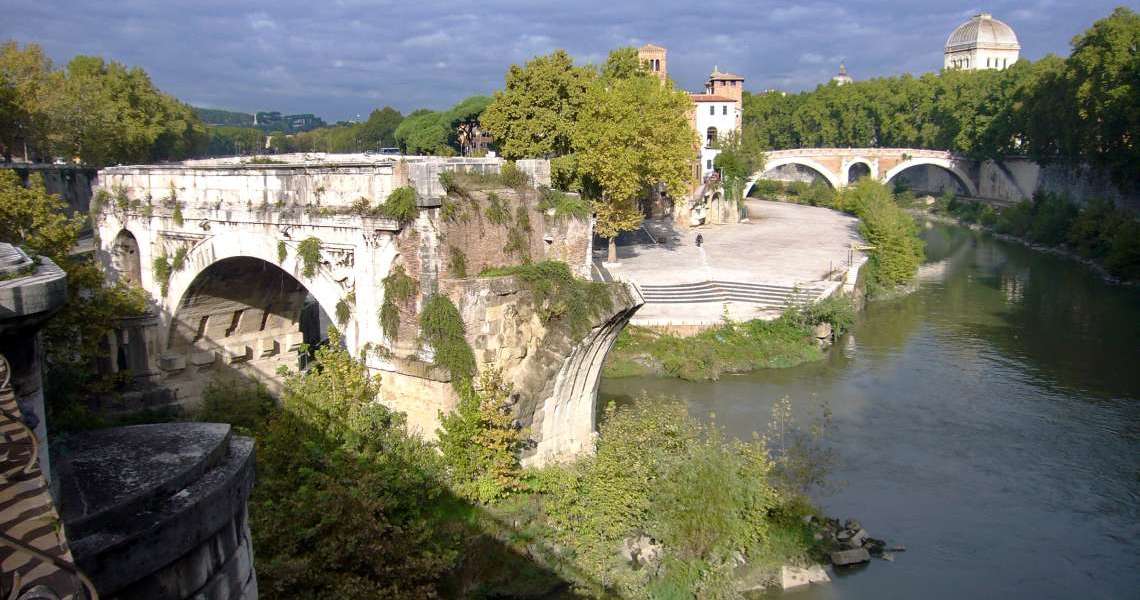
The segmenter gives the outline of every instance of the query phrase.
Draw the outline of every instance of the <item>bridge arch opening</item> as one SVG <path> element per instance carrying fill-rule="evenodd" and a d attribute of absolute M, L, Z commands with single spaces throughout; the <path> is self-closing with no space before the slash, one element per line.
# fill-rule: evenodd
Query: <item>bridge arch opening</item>
<path fill-rule="evenodd" d="M 886 174 L 884 183 L 895 188 L 907 189 L 917 193 L 924 193 L 938 195 L 950 190 L 954 195 L 977 196 L 977 190 L 967 175 L 954 168 L 952 164 L 944 164 L 940 161 L 921 159 L 899 165 Z"/>
<path fill-rule="evenodd" d="M 168 340 L 162 362 L 166 363 L 165 369 L 174 372 L 168 382 L 175 384 L 183 402 L 194 403 L 210 380 L 229 377 L 259 381 L 275 393 L 280 391 L 282 377 L 278 374 L 282 366 L 294 372 L 307 366 L 309 355 L 306 351 L 327 342 L 331 320 L 328 313 L 301 282 L 276 265 L 255 257 L 239 256 L 219 260 L 204 268 L 193 280 L 179 301 L 171 318 Z"/>
<path fill-rule="evenodd" d="M 122 229 L 116 236 L 113 245 L 110 259 L 111 263 L 111 272 L 116 280 L 136 285 L 142 285 L 141 277 L 142 273 L 140 249 L 137 239 L 128 229 Z"/>
<path fill-rule="evenodd" d="M 760 183 L 764 181 L 780 182 L 785 185 L 800 182 L 808 186 L 821 182 L 835 190 L 835 183 L 821 165 L 814 165 L 807 162 L 790 161 L 786 162 L 771 163 L 765 166 L 765 170 L 753 177 L 748 183 L 744 191 L 744 197 L 764 197 L 771 193 L 771 186 Z"/>
<path fill-rule="evenodd" d="M 863 178 L 872 176 L 871 167 L 865 162 L 860 161 L 850 164 L 847 171 L 847 184 L 853 184 Z"/>

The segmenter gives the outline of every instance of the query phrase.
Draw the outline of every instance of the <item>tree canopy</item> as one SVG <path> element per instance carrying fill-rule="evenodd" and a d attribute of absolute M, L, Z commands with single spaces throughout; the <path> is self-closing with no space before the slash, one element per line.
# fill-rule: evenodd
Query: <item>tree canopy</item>
<path fill-rule="evenodd" d="M 1022 60 L 1005 70 L 962 71 L 951 70 L 914 77 L 907 75 L 863 81 L 840 87 L 830 83 L 800 94 L 769 93 L 744 95 L 744 130 L 767 149 L 807 147 L 910 147 L 952 150 L 981 160 L 1022 154 L 1039 162 L 1086 162 L 1106 169 L 1123 187 L 1140 187 L 1140 83 L 1140 15 L 1122 6 L 1074 39 L 1070 58 L 1048 56 L 1034 63 Z"/>
<path fill-rule="evenodd" d="M 97 166 L 118 163 L 136 163 L 185 158 L 202 152 L 208 143 L 206 128 L 189 106 L 155 88 L 148 75 L 143 70 L 93 56 L 76 56 L 64 68 L 56 70 L 37 45 L 29 44 L 22 49 L 13 41 L 0 46 L 0 142 L 7 158 L 18 152 L 34 159 L 77 158 L 90 165 Z"/>
<path fill-rule="evenodd" d="M 512 65 L 507 73 L 505 89 L 495 92 L 492 101 L 480 119 L 481 126 L 492 135 L 501 154 L 508 159 L 532 158 L 546 156 L 561 156 L 571 152 L 573 131 L 589 85 L 596 76 L 595 70 L 574 65 L 572 57 L 562 49 L 550 54 L 533 58 L 523 66 Z"/>

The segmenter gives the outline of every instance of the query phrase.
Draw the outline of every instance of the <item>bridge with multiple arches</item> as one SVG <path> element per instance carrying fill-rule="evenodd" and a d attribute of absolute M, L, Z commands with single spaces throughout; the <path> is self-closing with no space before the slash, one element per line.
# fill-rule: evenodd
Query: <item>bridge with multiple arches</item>
<path fill-rule="evenodd" d="M 885 183 L 890 183 L 905 172 L 922 167 L 935 167 L 950 174 L 966 195 L 978 198 L 980 186 L 980 162 L 946 151 L 903 148 L 806 148 L 772 151 L 766 153 L 764 166 L 748 181 L 745 190 L 746 196 L 758 180 L 777 177 L 777 169 L 791 165 L 810 172 L 836 189 L 843 188 L 863 177 L 869 177 Z"/>

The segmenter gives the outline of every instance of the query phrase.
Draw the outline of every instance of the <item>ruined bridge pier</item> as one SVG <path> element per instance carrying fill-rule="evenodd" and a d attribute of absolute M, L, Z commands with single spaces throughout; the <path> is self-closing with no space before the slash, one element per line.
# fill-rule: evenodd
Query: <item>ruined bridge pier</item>
<path fill-rule="evenodd" d="M 190 408 L 200 402 L 204 388 L 213 381 L 256 380 L 279 392 L 282 367 L 295 371 L 302 366 L 302 345 L 320 342 L 331 324 L 343 332 L 345 347 L 381 377 L 382 401 L 408 414 L 411 427 L 432 438 L 441 412 L 451 410 L 457 401 L 446 374 L 431 366 L 431 349 L 420 346 L 414 323 L 420 307 L 432 293 L 448 294 L 460 309 L 481 367 L 500 367 L 517 392 L 516 412 L 533 439 L 526 456 L 532 463 L 571 455 L 590 446 L 594 424 L 594 403 L 601 364 L 615 337 L 642 301 L 635 290 L 615 285 L 613 311 L 599 316 L 588 334 L 579 340 L 538 324 L 527 293 L 511 280 L 491 281 L 453 276 L 448 267 L 449 245 L 495 237 L 484 232 L 455 231 L 438 213 L 444 191 L 437 178 L 445 170 L 498 172 L 502 159 L 379 158 L 358 156 L 284 157 L 282 164 L 244 164 L 231 160 L 194 161 L 173 165 L 114 167 L 100 171 L 95 200 L 100 254 L 110 277 L 139 284 L 153 306 L 150 315 L 126 321 L 111 341 L 110 370 L 129 370 L 143 391 L 127 395 L 123 411 L 169 404 Z M 587 274 L 592 232 L 588 220 L 548 219 L 532 209 L 531 256 L 567 262 L 579 275 Z M 417 296 L 400 309 L 403 322 L 398 336 L 386 336 L 377 314 L 384 303 L 384 279 L 399 266 L 417 282 Z M 393 190 L 406 185 L 417 189 L 419 217 L 403 224 L 377 210 Z M 511 264 L 498 240 L 469 250 L 473 258 L 492 264 Z M 519 161 L 535 183 L 549 183 L 549 165 L 544 161 Z M 318 254 L 305 249 L 313 238 L 321 241 Z"/>

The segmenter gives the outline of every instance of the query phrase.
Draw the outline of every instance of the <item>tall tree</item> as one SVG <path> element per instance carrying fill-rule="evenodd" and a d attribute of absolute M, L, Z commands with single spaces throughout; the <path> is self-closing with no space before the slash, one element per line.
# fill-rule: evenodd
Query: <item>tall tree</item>
<path fill-rule="evenodd" d="M 571 57 L 562 49 L 551 54 L 534 58 L 521 67 L 513 64 L 507 72 L 505 89 L 495 93 L 493 100 L 480 119 L 481 126 L 493 136 L 502 155 L 510 159 L 565 155 L 572 150 L 573 129 L 590 83 L 595 76 L 592 69 L 575 66 Z"/>
<path fill-rule="evenodd" d="M 47 135 L 51 128 L 50 97 L 54 89 L 51 61 L 37 44 L 28 44 L 22 50 L 15 41 L 9 41 L 0 46 L 0 143 L 5 161 L 10 161 L 12 156 L 17 153 L 28 159 L 48 157 Z"/>
<path fill-rule="evenodd" d="M 1087 160 L 1109 169 L 1119 182 L 1133 188 L 1140 188 L 1140 15 L 1125 7 L 1117 7 L 1109 17 L 1099 20 L 1088 30 L 1073 40 L 1073 51 L 1067 63 L 1067 75 L 1074 92 L 1078 121 L 1079 142 Z"/>
<path fill-rule="evenodd" d="M 371 112 L 367 121 L 359 126 L 358 137 L 363 150 L 377 150 L 384 147 L 391 147 L 396 145 L 395 132 L 397 128 L 403 120 L 403 115 L 397 110 L 388 106 L 381 109 L 376 109 Z"/>
<path fill-rule="evenodd" d="M 616 261 L 616 237 L 620 232 L 637 229 L 642 219 L 637 200 L 652 187 L 662 183 L 672 195 L 682 195 L 687 191 L 696 137 L 689 124 L 687 114 L 691 109 L 691 101 L 686 93 L 675 91 L 670 84 L 662 85 L 655 79 L 646 77 L 616 78 L 600 77 L 589 86 L 573 130 L 573 146 L 580 171 L 596 183 L 600 195 L 594 201 L 597 233 L 609 240 L 609 261 Z"/>

